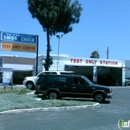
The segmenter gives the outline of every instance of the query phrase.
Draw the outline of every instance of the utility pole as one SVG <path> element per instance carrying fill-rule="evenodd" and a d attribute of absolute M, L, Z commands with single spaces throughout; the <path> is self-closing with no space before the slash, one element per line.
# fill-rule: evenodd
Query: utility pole
<path fill-rule="evenodd" d="M 59 35 L 56 35 L 56 36 L 58 39 L 58 50 L 57 63 L 57 70 L 58 72 L 59 60 L 59 56 L 60 44 L 60 40 L 63 36 L 63 34 Z"/>
<path fill-rule="evenodd" d="M 109 47 L 107 47 L 107 59 L 109 59 Z"/>

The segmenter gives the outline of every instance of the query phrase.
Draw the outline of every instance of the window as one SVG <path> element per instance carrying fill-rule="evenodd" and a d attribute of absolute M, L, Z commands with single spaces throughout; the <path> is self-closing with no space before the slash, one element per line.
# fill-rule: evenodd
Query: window
<path fill-rule="evenodd" d="M 56 72 L 52 72 L 52 74 L 58 74 Z"/>
<path fill-rule="evenodd" d="M 67 77 L 63 77 L 57 76 L 56 77 L 52 77 L 50 78 L 49 76 L 48 81 L 48 82 L 59 83 L 66 83 L 67 81 Z"/>
<path fill-rule="evenodd" d="M 45 81 L 50 83 L 54 82 L 54 78 L 52 77 L 47 77 L 47 81 Z"/>
<path fill-rule="evenodd" d="M 67 82 L 67 77 L 59 77 L 59 81 L 65 83 Z"/>
<path fill-rule="evenodd" d="M 42 76 L 38 79 L 39 84 L 40 83 L 42 83 L 46 81 L 46 77 Z"/>
<path fill-rule="evenodd" d="M 74 77 L 73 80 L 73 85 L 85 85 L 86 83 L 86 81 L 82 78 Z"/>

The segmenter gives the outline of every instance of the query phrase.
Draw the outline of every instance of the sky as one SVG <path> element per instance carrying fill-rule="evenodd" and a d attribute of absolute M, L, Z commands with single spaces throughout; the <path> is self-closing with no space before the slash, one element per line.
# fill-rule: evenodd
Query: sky
<path fill-rule="evenodd" d="M 105 59 L 107 58 L 107 48 L 109 48 L 109 59 L 130 59 L 130 0 L 78 0 L 83 9 L 81 13 L 80 22 L 77 24 L 72 25 L 73 31 L 69 33 L 64 35 L 60 40 L 60 46 L 59 53 L 62 54 L 68 55 L 72 57 L 78 57 L 89 58 L 91 54 L 95 50 L 99 52 L 100 58 Z M 39 23 L 37 19 L 33 19 L 28 9 L 27 0 L 0 0 L 0 31 L 6 32 L 19 33 L 37 35 L 39 35 L 39 55 L 46 54 L 46 46 L 47 42 L 46 37 L 46 32 L 43 31 L 42 27 Z M 35 57 L 37 53 L 30 53 L 10 51 L 4 51 L 0 50 L 0 55 L 17 55 L 20 57 Z M 58 54 L 58 38 L 55 36 L 51 36 L 51 45 L 52 49 L 51 54 Z"/>

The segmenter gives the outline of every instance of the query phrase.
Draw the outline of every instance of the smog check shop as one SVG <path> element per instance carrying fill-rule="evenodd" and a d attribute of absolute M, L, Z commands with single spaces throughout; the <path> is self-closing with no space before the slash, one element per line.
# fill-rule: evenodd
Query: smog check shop
<path fill-rule="evenodd" d="M 88 58 L 73 58 L 69 57 L 65 58 L 60 57 L 58 66 L 59 70 L 74 71 L 75 74 L 81 74 L 87 76 L 92 82 L 103 85 L 114 86 L 124 86 L 125 84 L 125 61 L 121 60 L 104 59 Z M 54 62 L 55 65 L 57 63 L 55 59 Z"/>

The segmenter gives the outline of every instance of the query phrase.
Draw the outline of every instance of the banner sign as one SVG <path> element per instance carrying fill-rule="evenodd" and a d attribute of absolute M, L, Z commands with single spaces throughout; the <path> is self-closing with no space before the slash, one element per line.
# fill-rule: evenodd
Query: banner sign
<path fill-rule="evenodd" d="M 125 65 L 124 61 L 118 60 L 103 59 L 105 60 L 101 59 L 87 58 L 82 58 L 84 59 L 78 58 L 71 58 L 67 65 L 82 66 L 102 66 L 117 67 L 121 67 L 125 66 Z"/>
<path fill-rule="evenodd" d="M 37 35 L 22 34 L 12 33 L 5 32 L 1 32 L 1 41 L 4 42 L 20 43 L 37 44 Z"/>
<path fill-rule="evenodd" d="M 12 43 L 8 43 L 2 42 L 1 50 L 12 51 L 18 51 L 22 52 L 20 51 L 25 52 L 36 52 L 37 48 L 36 50 L 36 45 L 28 44 L 22 44 Z"/>

